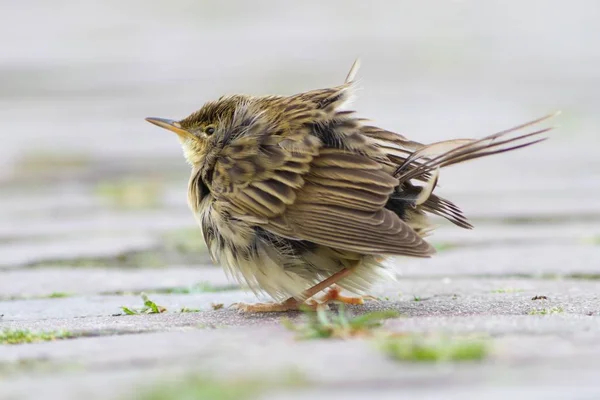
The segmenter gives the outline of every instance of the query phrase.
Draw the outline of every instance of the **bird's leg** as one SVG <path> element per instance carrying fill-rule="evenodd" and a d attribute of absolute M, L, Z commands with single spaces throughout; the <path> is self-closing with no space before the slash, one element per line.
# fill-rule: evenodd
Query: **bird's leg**
<path fill-rule="evenodd" d="M 292 297 L 280 303 L 258 303 L 254 304 L 238 303 L 231 305 L 234 307 L 243 312 L 281 312 L 297 310 L 306 307 L 314 309 L 322 303 L 311 301 L 304 302 Z M 310 288 L 303 292 L 299 298 L 304 299 L 309 299 L 319 292 L 324 290 L 334 284 L 338 281 L 352 273 L 353 268 L 344 268 L 328 278 Z"/>
<path fill-rule="evenodd" d="M 318 304 L 322 305 L 331 302 L 339 302 L 351 305 L 359 305 L 364 304 L 364 300 L 377 300 L 377 298 L 373 296 L 358 296 L 354 297 L 344 296 L 340 294 L 342 289 L 337 285 L 335 284 L 328 288 L 325 294 L 317 300 Z"/>
<path fill-rule="evenodd" d="M 364 304 L 364 300 L 378 300 L 373 296 L 365 296 L 351 297 L 340 295 L 341 288 L 335 284 L 340 280 L 351 274 L 356 266 L 348 268 L 344 268 L 326 279 L 303 292 L 299 298 L 308 300 L 303 302 L 292 297 L 280 303 L 258 303 L 254 304 L 238 303 L 232 305 L 239 310 L 245 312 L 281 312 L 299 310 L 303 308 L 315 309 L 320 306 L 326 305 L 331 302 L 341 302 L 346 304 L 355 305 Z M 323 296 L 317 299 L 309 299 L 324 290 L 327 290 Z"/>
<path fill-rule="evenodd" d="M 299 310 L 301 308 L 302 302 L 297 300 L 295 298 L 291 298 L 279 303 L 257 303 L 253 304 L 241 303 L 236 303 L 231 306 L 241 311 L 246 312 L 262 313 L 265 312 L 282 312 Z M 306 304 L 307 307 L 316 309 L 316 305 L 310 304 Z"/>
<path fill-rule="evenodd" d="M 302 298 L 307 299 L 311 297 L 333 285 L 340 280 L 351 274 L 354 268 L 343 268 L 343 269 L 334 274 L 328 278 L 319 283 L 312 287 L 302 293 Z"/>

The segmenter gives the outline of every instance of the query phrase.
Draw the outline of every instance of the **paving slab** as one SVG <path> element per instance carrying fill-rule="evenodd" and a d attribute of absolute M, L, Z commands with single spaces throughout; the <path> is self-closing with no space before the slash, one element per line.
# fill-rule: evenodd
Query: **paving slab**
<path fill-rule="evenodd" d="M 129 269 L 113 267 L 109 268 L 90 268 L 48 267 L 32 269 L 21 269 L 0 271 L 0 300 L 10 298 L 45 297 L 58 293 L 66 296 L 120 292 L 136 293 L 146 290 L 163 290 L 175 288 L 188 288 L 199 284 L 215 289 L 230 287 L 232 283 L 227 278 L 223 271 L 217 266 L 171 266 L 163 269 L 147 268 L 141 269 Z"/>
<path fill-rule="evenodd" d="M 215 289 L 232 287 L 237 282 L 229 278 L 220 266 L 212 264 L 208 265 L 171 265 L 160 268 L 126 268 L 114 266 L 104 267 L 45 267 L 12 269 L 0 271 L 0 300 L 10 298 L 46 297 L 58 292 L 69 295 L 121 292 L 159 291 L 170 289 L 191 287 L 200 284 L 207 285 Z M 429 260 L 419 260 L 418 264 L 412 266 L 407 259 L 401 259 L 391 265 L 397 276 L 397 281 L 392 281 L 388 284 L 380 283 L 375 286 L 391 292 L 396 290 L 411 294 L 419 294 L 423 287 L 423 283 L 444 279 L 444 291 L 462 292 L 466 290 L 497 290 L 517 285 L 517 289 L 543 287 L 549 285 L 552 289 L 563 284 L 560 280 L 556 283 L 549 283 L 545 280 L 519 279 L 509 278 L 513 271 L 492 273 L 489 280 L 468 280 L 462 288 L 465 277 L 486 275 L 483 271 L 463 268 L 462 275 L 436 264 L 446 257 L 442 253 Z M 576 268 L 555 272 L 549 271 L 547 278 L 556 280 L 563 276 L 579 276 L 586 279 L 586 270 Z M 572 282 L 566 287 L 562 285 L 563 291 L 578 286 Z M 593 282 L 597 277 L 593 270 L 587 278 Z M 525 270 L 519 270 L 518 275 L 527 275 Z M 433 289 L 440 290 L 439 285 L 434 284 Z M 484 272 L 490 271 L 487 265 Z M 465 251 L 462 249 L 450 251 Z"/>
<path fill-rule="evenodd" d="M 466 248 L 459 251 L 442 251 L 425 261 L 408 258 L 398 258 L 394 261 L 401 273 L 410 276 L 442 275 L 447 276 L 467 275 L 476 276 L 522 275 L 529 276 L 583 274 L 597 275 L 600 271 L 600 246 L 591 244 L 566 244 L 536 243 L 525 246 L 511 246 L 501 245 L 482 248 Z"/>
<path fill-rule="evenodd" d="M 492 280 L 483 282 L 478 279 L 413 279 L 374 288 L 372 293 L 382 299 L 357 306 L 356 310 L 369 311 L 387 309 L 394 309 L 407 316 L 432 316 L 501 315 L 524 315 L 542 309 L 561 308 L 561 313 L 583 315 L 600 315 L 600 281 L 570 280 Z M 88 326 L 83 317 L 109 316 L 121 312 L 121 306 L 134 307 L 142 306 L 139 296 L 129 295 L 116 296 L 112 295 L 100 295 L 51 299 L 21 300 L 0 302 L 0 309 L 4 315 L 0 322 L 0 326 L 24 328 L 44 319 L 43 326 L 50 329 L 55 319 L 61 319 L 61 329 L 78 330 L 78 326 Z M 151 294 L 151 300 L 173 312 L 179 311 L 183 306 L 191 309 L 212 310 L 212 304 L 224 304 L 226 308 L 210 314 L 199 313 L 194 316 L 179 314 L 155 317 L 154 322 L 166 318 L 172 323 L 181 317 L 185 327 L 195 318 L 198 324 L 207 324 L 213 318 L 216 325 L 236 325 L 245 320 L 252 321 L 268 319 L 272 316 L 248 316 L 244 320 L 236 311 L 225 309 L 235 302 L 246 302 L 269 301 L 245 291 L 233 290 L 221 292 L 184 294 Z M 102 329 L 106 328 L 105 323 L 96 320 L 92 322 Z M 76 318 L 70 327 L 63 324 L 70 318 Z M 531 300 L 536 296 L 547 296 L 546 300 Z M 280 315 L 274 314 L 273 318 L 279 320 Z M 232 322 L 228 324 L 227 319 L 232 317 Z"/>
<path fill-rule="evenodd" d="M 121 307 L 136 308 L 141 308 L 143 303 L 139 295 L 130 295 L 89 296 L 61 298 L 54 299 L 20 300 L 1 302 L 0 307 L 4 316 L 0 321 L 19 320 L 27 320 L 31 321 L 56 318 L 73 318 L 103 315 L 107 316 L 122 313 Z M 177 311 L 184 307 L 195 309 L 212 309 L 212 303 L 230 304 L 241 301 L 257 301 L 254 295 L 240 291 L 229 291 L 225 292 L 213 293 L 209 295 L 197 294 L 154 294 L 150 296 L 153 301 L 169 310 Z"/>
<path fill-rule="evenodd" d="M 496 221 L 488 220 L 482 221 L 472 220 L 474 228 L 470 230 L 458 228 L 444 221 L 438 220 L 438 227 L 428 239 L 431 243 L 442 245 L 446 248 L 457 247 L 492 246 L 505 245 L 520 246 L 538 243 L 549 243 L 555 245 L 570 244 L 568 245 L 595 244 L 600 245 L 600 225 L 599 221 L 581 222 L 574 222 L 556 221 L 552 223 L 541 221 L 532 221 L 517 223 L 504 223 L 501 219 Z"/>
<path fill-rule="evenodd" d="M 152 249 L 160 243 L 154 238 L 147 235 L 128 235 L 123 237 L 108 236 L 84 237 L 45 241 L 41 242 L 15 243 L 0 245 L 0 268 L 17 268 L 21 266 L 48 261 L 114 257 L 126 253 Z"/>
<path fill-rule="evenodd" d="M 111 234 L 115 236 L 121 236 L 169 231 L 196 226 L 191 213 L 182 207 L 178 209 L 133 211 L 125 212 L 117 210 L 107 210 L 91 213 L 87 210 L 80 214 L 74 213 L 65 203 L 63 211 L 64 215 L 59 218 L 55 216 L 50 216 L 31 218 L 5 218 L 0 225 L 0 237 L 4 240 L 33 240 L 41 238 L 49 238 L 103 234 Z"/>
<path fill-rule="evenodd" d="M 338 389 L 342 393 L 352 389 L 366 391 L 381 388 L 396 392 L 417 393 L 424 390 L 435 390 L 439 395 L 447 390 L 472 391 L 513 388 L 537 393 L 558 385 L 575 390 L 579 387 L 587 389 L 584 393 L 597 393 L 600 389 L 593 384 L 599 370 L 596 361 L 600 351 L 597 340 L 580 342 L 574 339 L 548 335 L 533 338 L 510 335 L 495 340 L 495 349 L 488 362 L 438 365 L 393 362 L 378 350 L 376 344 L 368 340 L 295 342 L 292 334 L 280 327 L 257 327 L 245 329 L 204 330 L 109 337 L 86 338 L 69 341 L 10 347 L 0 355 L 1 362 L 24 360 L 49 362 L 56 366 L 55 373 L 38 378 L 35 373 L 14 377 L 14 371 L 0 388 L 0 392 L 8 396 L 18 393 L 24 398 L 32 398 L 42 390 L 49 395 L 61 394 L 69 398 L 104 384 L 104 389 L 89 395 L 95 398 L 139 388 L 143 378 L 147 387 L 158 382 L 158 370 L 164 377 L 177 371 L 181 377 L 181 366 L 201 376 L 218 377 L 227 381 L 228 377 L 257 377 L 268 378 L 281 375 L 282 371 L 297 371 L 320 396 Z M 575 366 L 583 369 L 581 374 L 570 376 L 567 371 Z M 37 390 L 23 390 L 34 378 Z M 58 388 L 56 384 L 59 380 L 69 385 L 69 390 Z M 564 348 L 577 349 L 574 354 Z M 362 366 L 357 373 L 356 365 Z M 131 374 L 133 365 L 137 370 Z M 128 377 L 128 384 L 122 381 Z"/>

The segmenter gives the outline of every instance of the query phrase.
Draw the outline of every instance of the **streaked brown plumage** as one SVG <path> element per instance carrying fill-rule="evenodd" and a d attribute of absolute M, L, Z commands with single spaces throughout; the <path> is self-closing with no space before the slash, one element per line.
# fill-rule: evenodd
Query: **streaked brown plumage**
<path fill-rule="evenodd" d="M 343 107 L 352 94 L 353 78 L 359 65 L 355 62 L 344 84 L 330 88 L 310 91 L 290 96 L 224 96 L 178 122 L 156 118 L 146 120 L 177 133 L 192 171 L 189 183 L 188 202 L 200 226 L 213 259 L 223 265 L 228 273 L 257 292 L 264 292 L 280 303 L 248 305 L 240 304 L 238 308 L 248 311 L 280 311 L 292 309 L 322 290 L 335 288 L 320 301 L 340 300 L 358 304 L 361 299 L 341 297 L 335 284 L 355 293 L 363 293 L 378 279 L 389 275 L 381 262 L 387 256 L 429 257 L 435 250 L 423 239 L 432 229 L 426 213 L 442 216 L 460 227 L 472 228 L 458 206 L 434 193 L 440 168 L 468 160 L 528 146 L 544 139 L 538 136 L 550 129 L 543 129 L 524 134 L 518 132 L 551 116 L 546 117 L 479 140 L 461 139 L 424 145 L 392 132 L 371 125 Z"/>

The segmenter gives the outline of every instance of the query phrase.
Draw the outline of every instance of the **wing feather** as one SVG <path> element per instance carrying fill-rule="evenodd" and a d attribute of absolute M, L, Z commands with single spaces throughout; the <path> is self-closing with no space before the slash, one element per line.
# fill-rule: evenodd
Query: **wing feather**
<path fill-rule="evenodd" d="M 215 196 L 221 207 L 228 210 L 235 218 L 262 222 L 261 226 L 272 233 L 298 240 L 305 240 L 338 249 L 368 254 L 390 254 L 426 257 L 433 253 L 433 248 L 395 214 L 384 208 L 398 181 L 384 170 L 381 164 L 366 155 L 355 153 L 350 150 L 322 147 L 322 142 L 315 136 L 297 134 L 278 137 L 269 136 L 268 140 L 241 138 L 233 141 L 222 153 L 221 159 L 216 161 L 213 187 L 226 187 L 231 182 L 230 190 L 220 190 Z"/>

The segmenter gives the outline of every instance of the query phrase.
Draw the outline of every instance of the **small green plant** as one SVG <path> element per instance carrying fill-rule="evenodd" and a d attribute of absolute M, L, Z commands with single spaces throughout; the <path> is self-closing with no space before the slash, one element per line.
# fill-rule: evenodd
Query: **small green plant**
<path fill-rule="evenodd" d="M 123 306 L 121 308 L 124 313 L 128 315 L 149 314 L 156 314 L 164 312 L 168 310 L 164 307 L 157 305 L 155 302 L 151 301 L 145 293 L 141 293 L 142 298 L 144 306 L 140 309 L 136 309 Z"/>
<path fill-rule="evenodd" d="M 562 313 L 565 311 L 562 307 L 555 306 L 555 307 L 540 309 L 536 309 L 530 310 L 528 314 L 531 315 L 548 315 Z"/>
<path fill-rule="evenodd" d="M 422 300 L 420 296 L 413 295 L 413 301 L 418 302 L 420 302 Z"/>
<path fill-rule="evenodd" d="M 34 332 L 27 330 L 18 330 L 6 329 L 0 332 L 0 344 L 18 344 L 38 342 L 51 341 L 71 338 L 75 336 L 67 331 Z"/>
<path fill-rule="evenodd" d="M 402 336 L 389 337 L 383 340 L 381 344 L 381 349 L 394 360 L 402 361 L 423 362 L 474 361 L 484 359 L 488 352 L 488 348 L 485 342 L 478 340 L 472 340 L 452 338 L 425 338 L 412 335 Z"/>
<path fill-rule="evenodd" d="M 394 311 L 387 311 L 373 312 L 350 318 L 346 313 L 344 305 L 340 304 L 337 314 L 329 312 L 323 307 L 317 307 L 316 311 L 306 309 L 305 313 L 307 320 L 306 324 L 297 325 L 293 323 L 287 318 L 282 321 L 285 327 L 297 333 L 299 339 L 347 338 L 361 336 L 371 336 L 375 330 L 381 326 L 383 320 L 398 317 L 398 313 Z"/>

